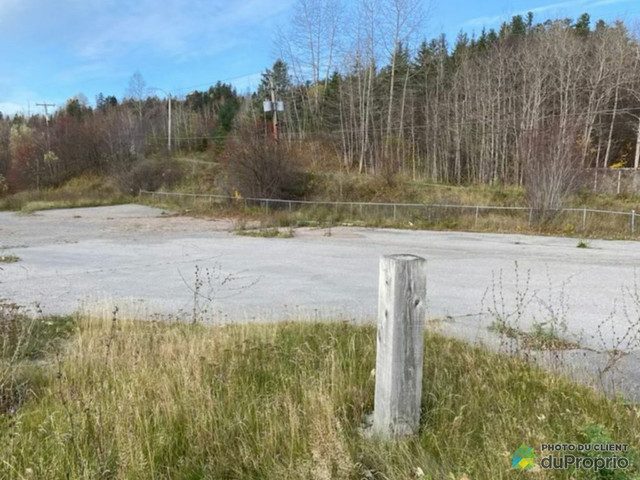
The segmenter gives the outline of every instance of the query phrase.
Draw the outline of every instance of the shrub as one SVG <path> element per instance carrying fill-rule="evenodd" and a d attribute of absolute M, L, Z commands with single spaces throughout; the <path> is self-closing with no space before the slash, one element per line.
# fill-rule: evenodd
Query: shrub
<path fill-rule="evenodd" d="M 120 173 L 115 173 L 114 178 L 120 190 L 125 194 L 132 194 L 136 195 L 141 190 L 155 191 L 163 187 L 170 187 L 180 180 L 182 173 L 179 165 L 174 161 L 168 159 L 158 160 L 146 159 L 134 163 L 131 167 Z"/>
<path fill-rule="evenodd" d="M 520 154 L 526 169 L 526 184 L 528 201 L 533 213 L 532 221 L 542 224 L 551 222 L 562 207 L 567 197 L 575 191 L 578 177 L 575 166 L 578 164 L 579 152 L 576 148 L 578 135 L 577 125 L 566 126 L 552 120 L 549 124 L 522 134 L 520 144 Z"/>
<path fill-rule="evenodd" d="M 246 127 L 240 128 L 236 137 L 229 142 L 224 155 L 227 177 L 227 188 L 232 193 L 236 191 L 245 197 L 276 198 L 292 199 L 301 197 L 306 191 L 307 177 L 300 166 L 291 149 L 286 146 L 284 142 L 276 142 L 270 139 L 265 139 L 259 134 Z"/>

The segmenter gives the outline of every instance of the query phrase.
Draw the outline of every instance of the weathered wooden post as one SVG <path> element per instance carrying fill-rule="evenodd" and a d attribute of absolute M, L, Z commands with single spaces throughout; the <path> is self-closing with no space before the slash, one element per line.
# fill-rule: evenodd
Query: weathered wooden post
<path fill-rule="evenodd" d="M 372 434 L 384 437 L 394 437 L 418 433 L 421 407 L 423 364 L 423 342 L 426 305 L 426 259 L 412 255 L 403 254 L 382 257 L 380 263 L 377 338 L 376 378 Z"/>
<path fill-rule="evenodd" d="M 617 194 L 620 195 L 621 191 L 621 176 L 622 172 L 619 168 L 618 170 L 617 187 Z"/>

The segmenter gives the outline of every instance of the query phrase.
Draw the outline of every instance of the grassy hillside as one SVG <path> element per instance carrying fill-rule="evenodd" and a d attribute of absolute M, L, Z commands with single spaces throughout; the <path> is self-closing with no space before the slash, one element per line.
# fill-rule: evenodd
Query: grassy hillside
<path fill-rule="evenodd" d="M 16 194 L 0 197 L 0 210 L 11 210 L 29 213 L 38 210 L 61 208 L 83 207 L 118 204 L 132 202 L 132 197 L 121 193 L 110 178 L 90 175 L 75 178 L 59 188 L 24 191 Z"/>
<path fill-rule="evenodd" d="M 389 178 L 352 174 L 325 173 L 310 174 L 305 200 L 343 202 L 408 203 L 422 205 L 452 205 L 447 208 L 413 206 L 409 207 L 377 205 L 295 205 L 272 203 L 268 209 L 260 202 L 246 201 L 241 198 L 231 201 L 203 198 L 150 197 L 142 195 L 137 201 L 178 211 L 188 215 L 215 216 L 230 216 L 236 218 L 241 228 L 244 223 L 259 223 L 262 230 L 282 227 L 352 225 L 377 227 L 557 235 L 566 235 L 581 238 L 635 238 L 640 232 L 640 218 L 636 218 L 635 234 L 631 234 L 629 213 L 633 210 L 640 212 L 640 196 L 620 195 L 597 195 L 586 192 L 577 193 L 567 199 L 565 206 L 581 210 L 561 213 L 550 221 L 541 222 L 531 221 L 525 189 L 512 186 L 491 186 L 481 185 L 457 186 L 430 183 L 401 176 Z M 216 182 L 216 166 L 211 166 L 208 175 L 193 173 L 169 191 L 194 193 L 206 195 L 211 193 L 233 195 L 232 191 L 221 189 Z M 521 210 L 503 210 L 475 209 L 479 206 L 523 207 Z M 582 209 L 622 211 L 622 215 L 593 212 L 583 213 Z"/>
<path fill-rule="evenodd" d="M 171 209 L 190 215 L 235 217 L 241 227 L 245 222 L 258 221 L 263 229 L 283 227 L 349 225 L 398 228 L 565 235 L 586 238 L 636 238 L 640 233 L 640 218 L 636 218 L 636 234 L 631 234 L 629 213 L 633 210 L 640 212 L 640 195 L 609 195 L 580 192 L 566 199 L 566 207 L 621 211 L 624 215 L 610 215 L 602 213 L 565 212 L 548 222 L 531 222 L 525 190 L 514 186 L 493 186 L 479 185 L 459 186 L 436 184 L 399 175 L 389 177 L 315 171 L 306 175 L 305 200 L 353 202 L 386 202 L 422 204 L 445 204 L 459 207 L 444 208 L 311 205 L 272 205 L 268 211 L 258 202 L 210 200 L 206 199 L 136 196 L 136 192 L 150 182 L 162 186 L 163 163 L 154 168 L 153 161 L 146 161 L 138 170 L 121 178 L 86 176 L 77 178 L 58 188 L 38 191 L 27 191 L 0 198 L 0 209 L 30 212 L 42 209 L 80 207 L 135 202 Z M 161 191 L 232 195 L 223 167 L 204 155 L 178 159 L 166 164 L 173 168 L 171 186 L 159 187 Z M 476 205 L 511 207 L 524 207 L 523 210 L 475 210 Z M 179 178 L 174 175 L 178 167 L 181 172 Z"/>

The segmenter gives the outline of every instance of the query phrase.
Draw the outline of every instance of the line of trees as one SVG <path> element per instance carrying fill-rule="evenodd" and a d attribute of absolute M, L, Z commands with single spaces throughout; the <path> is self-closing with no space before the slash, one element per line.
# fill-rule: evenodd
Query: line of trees
<path fill-rule="evenodd" d="M 94 108 L 88 106 L 88 100 L 82 94 L 70 99 L 49 118 L 42 115 L 8 117 L 0 115 L 0 173 L 11 191 L 35 188 L 57 186 L 78 175 L 89 172 L 103 174 L 126 171 L 134 167 L 136 162 L 154 154 L 166 154 L 168 130 L 168 98 L 159 99 L 146 85 L 141 75 L 137 73 L 132 76 L 125 98 L 119 101 L 115 96 L 97 95 Z M 211 145 L 223 145 L 225 137 L 231 132 L 236 114 L 240 110 L 242 100 L 230 85 L 218 83 L 205 91 L 195 91 L 183 98 L 172 101 L 172 131 L 174 152 L 205 151 Z"/>
<path fill-rule="evenodd" d="M 535 23 L 532 14 L 515 16 L 498 30 L 483 31 L 475 38 L 461 33 L 450 46 L 444 36 L 416 42 L 421 17 L 419 0 L 365 0 L 348 18 L 359 19 L 352 29 L 343 29 L 337 1 L 299 0 L 295 24 L 281 38 L 283 57 L 296 81 L 288 90 L 286 124 L 290 141 L 303 141 L 324 134 L 339 154 L 344 168 L 373 173 L 401 172 L 441 182 L 524 184 L 537 156 L 557 162 L 568 162 L 574 167 L 640 166 L 640 44 L 620 21 L 609 25 L 599 20 L 592 29 L 588 13 L 575 20 L 565 19 Z M 352 36 L 340 36 L 335 32 L 349 32 Z M 550 146 L 548 132 L 555 132 Z"/>
<path fill-rule="evenodd" d="M 471 37 L 461 32 L 451 45 L 443 35 L 429 40 L 421 37 L 424 16 L 421 0 L 361 0 L 355 10 L 347 10 L 339 0 L 297 0 L 293 22 L 277 36 L 282 56 L 265 72 L 262 84 L 253 95 L 239 96 L 232 87 L 221 82 L 204 91 L 196 91 L 172 101 L 172 132 L 174 152 L 210 151 L 218 155 L 233 143 L 228 140 L 240 132 L 269 140 L 270 116 L 262 111 L 262 101 L 270 98 L 271 85 L 287 107 L 280 117 L 281 145 L 312 159 L 328 156 L 336 168 L 368 174 L 391 175 L 398 173 L 447 183 L 528 184 L 549 171 L 558 188 L 568 183 L 570 172 L 586 167 L 640 166 L 640 44 L 621 22 L 591 24 L 589 16 L 536 23 L 532 15 L 516 16 L 496 31 L 490 30 Z M 137 160 L 166 150 L 168 101 L 148 89 L 140 73 L 135 73 L 123 99 L 99 94 L 93 108 L 82 95 L 72 98 L 48 119 L 41 115 L 4 117 L 0 113 L 0 175 L 11 190 L 58 185 L 85 171 L 108 172 L 130 168 Z"/>

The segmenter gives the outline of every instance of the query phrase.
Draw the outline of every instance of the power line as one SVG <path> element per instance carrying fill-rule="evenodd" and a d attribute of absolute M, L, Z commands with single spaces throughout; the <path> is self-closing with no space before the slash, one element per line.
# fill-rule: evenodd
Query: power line
<path fill-rule="evenodd" d="M 261 74 L 264 72 L 255 72 L 244 75 L 241 75 L 224 79 L 219 79 L 213 82 L 203 83 L 189 86 L 181 87 L 177 87 L 173 89 L 174 92 L 178 92 L 195 89 L 200 87 L 209 86 L 209 87 L 213 86 L 217 83 L 221 83 L 230 82 L 234 80 L 251 77 L 252 76 Z"/>

